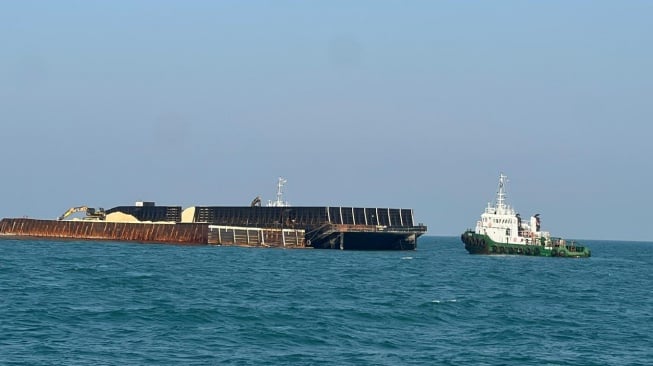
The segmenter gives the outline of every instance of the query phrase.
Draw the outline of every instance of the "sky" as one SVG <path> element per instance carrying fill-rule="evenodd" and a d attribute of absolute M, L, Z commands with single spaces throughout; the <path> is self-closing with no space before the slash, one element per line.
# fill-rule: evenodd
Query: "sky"
<path fill-rule="evenodd" d="M 0 1 L 0 217 L 55 218 L 71 206 L 112 207 L 144 200 L 163 205 L 247 205 L 259 194 L 266 201 L 275 198 L 277 177 L 286 177 L 285 198 L 293 205 L 413 208 L 416 220 L 428 225 L 428 235 L 457 235 L 474 226 L 487 203 L 494 200 L 500 171 L 508 175 L 508 200 L 524 218 L 540 212 L 543 228 L 556 236 L 579 239 L 652 241 L 653 177 L 653 2 L 647 1 L 167 1 L 65 1 Z"/>

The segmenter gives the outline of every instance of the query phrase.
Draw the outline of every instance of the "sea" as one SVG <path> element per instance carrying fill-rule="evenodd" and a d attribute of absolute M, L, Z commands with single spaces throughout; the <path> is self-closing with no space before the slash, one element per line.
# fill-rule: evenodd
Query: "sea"
<path fill-rule="evenodd" d="M 653 243 L 585 240 L 593 255 L 585 259 L 468 255 L 458 237 L 420 237 L 416 251 L 356 251 L 194 246 L 78 241 L 0 240 L 0 365 L 591 365 L 653 365 Z"/>

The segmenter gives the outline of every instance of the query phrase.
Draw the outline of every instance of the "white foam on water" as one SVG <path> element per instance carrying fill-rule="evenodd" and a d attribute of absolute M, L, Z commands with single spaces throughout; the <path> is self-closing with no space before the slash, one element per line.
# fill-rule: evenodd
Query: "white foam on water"
<path fill-rule="evenodd" d="M 438 303 L 457 302 L 457 299 L 443 300 L 436 300 L 438 299 L 430 301 L 433 303 Z"/>

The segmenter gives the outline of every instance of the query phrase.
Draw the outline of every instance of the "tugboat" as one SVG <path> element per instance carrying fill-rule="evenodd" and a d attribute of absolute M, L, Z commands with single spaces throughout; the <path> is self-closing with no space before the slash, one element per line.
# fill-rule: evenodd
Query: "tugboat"
<path fill-rule="evenodd" d="M 575 258 L 591 256 L 591 252 L 588 248 L 573 241 L 568 241 L 561 238 L 551 237 L 549 232 L 541 231 L 541 223 L 539 214 L 533 215 L 528 222 L 523 222 L 519 214 L 510 206 L 506 204 L 506 196 L 505 187 L 508 177 L 502 173 L 500 174 L 495 206 L 489 202 L 474 230 L 468 229 L 461 236 L 461 240 L 465 245 L 465 249 L 471 254 L 494 254 L 557 257 L 571 257 Z"/>

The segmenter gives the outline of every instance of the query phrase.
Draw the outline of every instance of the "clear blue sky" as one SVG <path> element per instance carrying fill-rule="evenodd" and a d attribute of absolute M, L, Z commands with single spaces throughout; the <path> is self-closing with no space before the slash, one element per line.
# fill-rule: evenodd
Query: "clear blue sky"
<path fill-rule="evenodd" d="M 17 1 L 0 3 L 0 151 L 2 162 L 0 216 L 56 217 L 72 205 L 109 207 L 150 199 L 162 204 L 247 205 L 257 194 L 272 200 L 278 175 L 288 178 L 286 198 L 294 205 L 330 205 L 415 208 L 416 219 L 428 225 L 430 235 L 456 235 L 474 224 L 487 202 L 493 200 L 500 170 L 510 176 L 509 199 L 523 217 L 540 212 L 544 228 L 561 237 L 593 239 L 652 240 L 653 182 L 653 1 L 72 1 Z"/>

